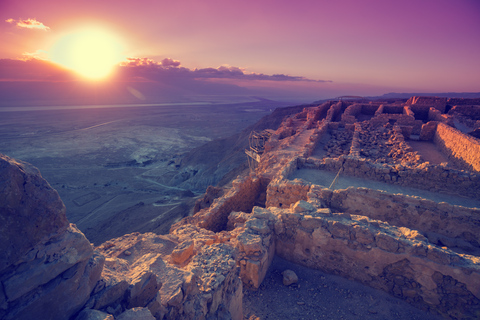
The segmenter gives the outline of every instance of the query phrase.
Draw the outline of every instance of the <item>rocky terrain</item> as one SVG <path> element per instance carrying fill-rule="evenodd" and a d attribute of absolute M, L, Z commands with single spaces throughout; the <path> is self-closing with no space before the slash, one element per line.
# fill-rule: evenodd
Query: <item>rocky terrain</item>
<path fill-rule="evenodd" d="M 65 208 L 58 195 L 32 166 L 5 156 L 1 156 L 0 171 L 2 238 L 0 317 L 6 319 L 30 319 L 40 314 L 47 319 L 241 319 L 275 318 L 276 312 L 265 313 L 259 305 L 278 307 L 262 293 L 283 292 L 270 286 L 282 272 L 283 289 L 295 294 L 296 313 L 283 308 L 285 317 L 330 318 L 400 317 L 398 309 L 371 304 L 352 309 L 344 307 L 334 314 L 299 293 L 322 295 L 328 287 L 338 285 L 328 274 L 340 276 L 382 291 L 419 309 L 410 309 L 403 317 L 414 318 L 426 310 L 422 318 L 476 319 L 480 314 L 480 140 L 456 128 L 457 117 L 449 112 L 457 106 L 469 106 L 469 99 L 456 99 L 453 107 L 446 98 L 413 97 L 406 102 L 333 101 L 288 110 L 262 150 L 256 150 L 259 161 L 248 174 L 240 177 L 222 190 L 211 188 L 196 206 L 196 213 L 173 224 L 168 234 L 130 233 L 93 247 L 81 232 L 65 218 Z M 294 265 L 301 265 L 324 272 L 319 281 L 307 281 L 308 273 Z M 343 295 L 355 305 L 368 297 L 348 288 Z M 413 149 L 409 142 L 423 142 L 429 146 L 427 154 L 422 148 Z M 182 165 L 194 162 L 198 150 L 192 152 Z M 423 160 L 426 154 L 431 159 L 449 159 L 439 164 Z M 369 184 L 367 188 L 351 184 L 354 178 Z M 341 179 L 347 188 L 338 189 L 335 183 Z M 215 168 L 205 165 L 204 172 L 215 173 Z M 293 264 L 280 266 L 279 257 Z M 390 193 L 393 187 L 410 192 Z M 183 183 L 196 183 L 190 176 Z M 218 153 L 219 160 L 231 156 Z M 257 130 L 268 125 L 258 125 Z"/>

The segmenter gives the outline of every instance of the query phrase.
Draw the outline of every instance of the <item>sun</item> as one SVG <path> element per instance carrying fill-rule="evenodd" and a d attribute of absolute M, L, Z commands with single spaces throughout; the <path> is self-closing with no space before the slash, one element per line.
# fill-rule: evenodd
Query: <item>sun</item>
<path fill-rule="evenodd" d="M 101 28 L 95 27 L 88 27 L 67 34 L 60 38 L 53 46 L 50 51 L 50 60 L 67 68 L 77 73 L 86 78 L 93 80 L 99 80 L 104 78 L 111 74 L 115 65 L 124 60 L 125 56 L 122 56 L 123 46 L 119 38 L 113 33 Z"/>

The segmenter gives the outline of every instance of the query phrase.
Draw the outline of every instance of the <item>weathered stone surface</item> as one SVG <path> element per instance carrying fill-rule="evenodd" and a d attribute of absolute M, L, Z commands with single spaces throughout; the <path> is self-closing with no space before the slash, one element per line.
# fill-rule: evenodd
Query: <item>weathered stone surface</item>
<path fill-rule="evenodd" d="M 91 292 L 100 276 L 104 260 L 101 256 L 94 254 L 91 244 L 75 226 L 68 223 L 65 214 L 65 208 L 58 195 L 40 175 L 37 169 L 28 164 L 0 155 L 0 287 L 0 319 L 32 319 L 41 316 L 50 319 L 66 319 L 76 314 L 89 298 Z"/>
<path fill-rule="evenodd" d="M 178 245 L 172 252 L 171 257 L 174 263 L 178 264 L 182 264 L 192 256 L 194 252 L 194 241 L 190 240 L 186 240 Z"/>
<path fill-rule="evenodd" d="M 69 226 L 65 213 L 65 208 L 57 193 L 41 176 L 38 170 L 30 164 L 10 158 L 0 154 L 0 273 L 11 264 L 18 262 L 32 248 L 39 243 L 45 241 L 51 234 L 60 233 Z"/>

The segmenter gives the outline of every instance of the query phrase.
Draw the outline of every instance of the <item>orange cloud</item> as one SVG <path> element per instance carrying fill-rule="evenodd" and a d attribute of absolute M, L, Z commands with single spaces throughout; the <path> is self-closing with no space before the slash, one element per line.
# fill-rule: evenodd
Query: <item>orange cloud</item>
<path fill-rule="evenodd" d="M 17 20 L 13 19 L 9 19 L 5 20 L 5 22 L 10 23 L 15 23 L 17 27 L 30 29 L 34 29 L 47 31 L 51 29 L 50 28 L 42 23 L 38 21 L 34 18 L 33 19 L 29 18 L 30 19 L 21 19 Z"/>

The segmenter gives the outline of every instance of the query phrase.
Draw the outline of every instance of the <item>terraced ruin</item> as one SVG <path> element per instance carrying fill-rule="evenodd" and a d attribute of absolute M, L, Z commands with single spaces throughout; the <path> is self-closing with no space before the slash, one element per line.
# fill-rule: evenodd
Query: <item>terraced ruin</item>
<path fill-rule="evenodd" d="M 275 255 L 295 263 L 345 277 L 384 291 L 431 313 L 454 319 L 477 319 L 480 314 L 480 142 L 475 136 L 480 124 L 480 101 L 429 97 L 413 97 L 406 102 L 330 101 L 317 106 L 306 107 L 302 112 L 286 117 L 278 129 L 269 133 L 267 142 L 248 152 L 255 160 L 250 175 L 233 180 L 232 187 L 221 193 L 212 188 L 196 206 L 198 212 L 175 223 L 167 235 L 134 233 L 110 240 L 95 248 L 98 252 L 82 255 L 83 268 L 79 275 L 88 276 L 90 287 L 69 311 L 72 316 L 81 311 L 83 315 L 100 311 L 115 315 L 136 307 L 146 307 L 156 319 L 243 319 L 242 308 L 243 288 L 259 288 Z M 1 278 L 5 292 L 1 305 L 8 305 L 5 319 L 24 318 L 34 310 L 41 310 L 42 298 L 17 294 L 10 296 L 26 268 L 13 264 Z M 65 251 L 54 258 L 63 261 L 60 277 L 73 268 L 80 259 L 66 259 Z M 44 242 L 41 250 L 47 258 L 54 255 Z M 41 253 L 36 253 L 37 257 L 20 261 L 36 261 Z"/>

